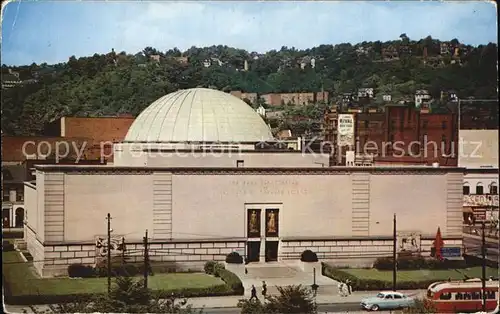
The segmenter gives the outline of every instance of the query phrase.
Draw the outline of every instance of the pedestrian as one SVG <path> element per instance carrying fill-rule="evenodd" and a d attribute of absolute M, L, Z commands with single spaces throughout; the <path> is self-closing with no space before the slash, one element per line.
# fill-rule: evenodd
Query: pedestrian
<path fill-rule="evenodd" d="M 248 270 L 245 266 L 245 274 L 248 274 Z"/>
<path fill-rule="evenodd" d="M 352 291 L 351 284 L 350 285 L 350 281 L 348 278 L 346 281 L 347 290 L 349 295 L 351 295 Z"/>
<path fill-rule="evenodd" d="M 266 281 L 262 281 L 262 294 L 265 299 L 267 292 L 267 286 L 265 282 Z"/>
<path fill-rule="evenodd" d="M 258 300 L 256 289 L 254 285 L 252 285 L 251 292 L 250 302 L 253 298 L 254 299 Z"/>

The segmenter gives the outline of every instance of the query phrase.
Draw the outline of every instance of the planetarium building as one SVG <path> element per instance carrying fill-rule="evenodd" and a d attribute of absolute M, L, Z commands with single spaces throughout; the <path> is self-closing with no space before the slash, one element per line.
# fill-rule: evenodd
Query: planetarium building
<path fill-rule="evenodd" d="M 125 254 L 141 259 L 143 238 L 147 229 L 152 260 L 195 266 L 210 260 L 224 260 L 226 255 L 234 251 L 244 256 L 248 262 L 277 262 L 298 258 L 305 249 L 312 249 L 323 260 L 364 259 L 390 255 L 392 251 L 392 233 L 393 213 L 398 217 L 398 235 L 402 250 L 415 250 L 427 254 L 439 226 L 446 246 L 461 247 L 463 170 L 459 168 L 411 167 L 328 167 L 329 156 L 325 154 L 307 154 L 300 151 L 257 149 L 259 143 L 274 141 L 270 129 L 258 114 L 244 102 L 234 96 L 215 90 L 197 88 L 178 91 L 158 99 L 140 114 L 130 128 L 124 142 L 114 145 L 114 165 L 99 166 L 43 165 L 36 166 L 36 184 L 25 183 L 25 204 L 26 210 L 25 239 L 39 273 L 44 276 L 64 274 L 68 265 L 74 263 L 95 264 L 103 257 L 107 242 L 107 213 L 111 216 L 112 238 L 110 245 L 112 254 L 122 254 L 120 243 L 126 243 Z M 411 248 L 402 243 L 413 243 Z"/>

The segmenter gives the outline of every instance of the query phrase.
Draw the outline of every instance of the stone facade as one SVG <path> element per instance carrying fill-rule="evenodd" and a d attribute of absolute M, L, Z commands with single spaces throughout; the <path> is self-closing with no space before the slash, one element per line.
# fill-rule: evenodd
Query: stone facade
<path fill-rule="evenodd" d="M 206 260 L 223 260 L 228 253 L 236 251 L 242 255 L 249 254 L 250 241 L 261 243 L 258 261 L 265 261 L 267 241 L 277 244 L 277 260 L 297 258 L 304 249 L 311 248 L 323 259 L 336 259 L 345 256 L 367 254 L 379 246 L 375 253 L 391 252 L 392 218 L 395 213 L 398 218 L 398 232 L 417 232 L 422 239 L 433 239 L 439 226 L 444 239 L 460 239 L 462 223 L 462 169 L 454 168 L 411 167 L 395 168 L 356 167 L 304 168 L 144 168 L 95 166 L 38 165 L 36 186 L 26 184 L 27 245 L 35 260 L 37 271 L 45 276 L 64 273 L 70 263 L 95 263 L 95 240 L 106 236 L 106 215 L 110 212 L 113 237 L 123 237 L 131 254 L 142 261 L 142 238 L 145 231 L 149 230 L 152 260 L 200 266 Z M 260 235 L 250 238 L 248 212 L 256 209 L 261 211 Z M 267 219 L 270 210 L 276 210 L 277 231 L 271 235 L 263 232 L 269 225 Z"/>

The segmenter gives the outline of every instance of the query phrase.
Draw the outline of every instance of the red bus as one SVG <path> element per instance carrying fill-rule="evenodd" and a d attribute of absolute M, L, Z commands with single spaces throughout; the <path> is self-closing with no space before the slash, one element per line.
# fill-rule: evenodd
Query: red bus
<path fill-rule="evenodd" d="M 434 306 L 438 313 L 477 312 L 482 310 L 482 283 L 480 279 L 469 279 L 471 280 L 459 281 L 437 282 L 430 285 L 427 291 L 426 302 L 428 302 Z M 487 280 L 486 283 L 485 293 L 486 297 L 486 311 L 493 311 L 497 306 L 499 295 L 499 280 Z"/>

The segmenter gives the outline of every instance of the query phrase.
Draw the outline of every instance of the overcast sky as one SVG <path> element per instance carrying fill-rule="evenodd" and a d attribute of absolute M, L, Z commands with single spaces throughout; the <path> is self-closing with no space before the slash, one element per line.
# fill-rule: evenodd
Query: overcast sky
<path fill-rule="evenodd" d="M 357 2 L 353 1 L 333 2 L 271 2 L 267 1 L 253 2 L 212 2 L 208 1 L 188 2 L 161 1 L 155 2 L 86 2 L 78 1 L 64 2 L 48 1 L 26 2 L 10 2 L 2 7 L 2 63 L 10 65 L 65 62 L 72 54 L 78 57 L 108 52 L 113 48 L 118 52 L 136 53 L 148 45 L 163 51 L 176 47 L 185 50 L 192 46 L 226 45 L 261 52 L 286 46 L 300 48 L 307 48 L 323 44 L 354 43 L 379 40 L 383 41 L 397 39 L 401 33 L 406 33 L 410 38 L 419 39 L 428 35 L 443 40 L 456 38 L 465 43 L 475 45 L 497 42 L 497 26 L 496 7 L 492 2 L 476 1 L 452 2 L 391 1 Z"/>

